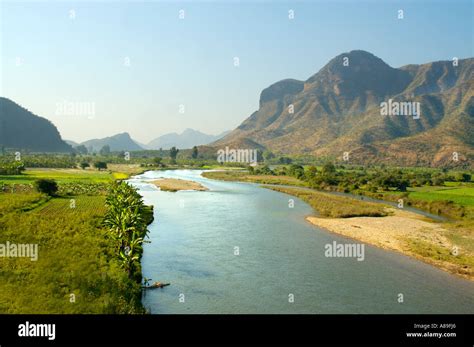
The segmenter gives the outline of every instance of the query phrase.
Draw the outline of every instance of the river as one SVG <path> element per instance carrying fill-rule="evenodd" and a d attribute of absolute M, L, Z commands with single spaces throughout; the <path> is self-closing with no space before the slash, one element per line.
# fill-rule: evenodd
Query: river
<path fill-rule="evenodd" d="M 142 304 L 152 313 L 420 313 L 474 313 L 474 283 L 454 276 L 427 264 L 397 253 L 366 245 L 364 261 L 353 258 L 329 258 L 325 256 L 325 245 L 333 242 L 350 244 L 355 242 L 309 224 L 304 218 L 312 213 L 312 208 L 299 199 L 252 184 L 211 180 L 203 177 L 200 170 L 171 170 L 167 171 L 149 171 L 128 181 L 138 188 L 146 204 L 155 205 L 155 221 L 149 226 L 151 243 L 145 244 L 142 262 L 143 275 L 155 281 L 172 283 L 166 288 L 145 291 Z M 199 182 L 210 189 L 204 192 L 191 191 L 163 192 L 146 182 L 161 177 L 186 179 Z M 295 199 L 294 207 L 289 209 L 289 199 Z"/>

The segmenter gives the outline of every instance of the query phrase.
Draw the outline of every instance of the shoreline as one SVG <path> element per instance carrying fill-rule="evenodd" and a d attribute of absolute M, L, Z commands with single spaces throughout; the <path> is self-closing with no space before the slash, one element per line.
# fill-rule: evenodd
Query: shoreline
<path fill-rule="evenodd" d="M 415 212 L 396 208 L 382 202 L 371 202 L 370 205 L 384 206 L 384 212 L 363 208 L 363 206 L 369 207 L 368 202 L 354 198 L 344 197 L 344 201 L 328 195 L 329 193 L 302 187 L 292 187 L 280 183 L 275 186 L 262 186 L 262 187 L 300 198 L 311 206 L 321 216 L 306 216 L 306 221 L 327 231 L 380 248 L 400 253 L 436 267 L 451 274 L 467 280 L 474 281 L 474 255 L 468 250 L 453 243 L 453 235 L 457 230 L 451 225 L 436 221 Z M 207 178 L 220 180 L 248 182 L 239 177 L 233 177 L 218 175 L 203 176 Z M 354 211 L 350 206 L 345 206 L 348 201 L 355 207 Z M 462 232 L 455 235 L 463 238 Z"/>
<path fill-rule="evenodd" d="M 392 214 L 384 217 L 362 217 L 340 218 L 328 218 L 312 216 L 306 216 L 306 221 L 329 232 L 333 233 L 383 249 L 393 251 L 416 259 L 467 280 L 474 281 L 474 274 L 468 266 L 443 260 L 441 250 L 445 251 L 445 255 L 453 257 L 452 251 L 456 246 L 445 237 L 444 233 L 449 231 L 439 223 L 432 222 L 412 212 L 398 210 L 390 207 Z M 415 251 L 421 245 L 436 253 L 440 253 L 440 258 L 436 259 Z M 401 231 L 400 225 L 404 226 Z"/>

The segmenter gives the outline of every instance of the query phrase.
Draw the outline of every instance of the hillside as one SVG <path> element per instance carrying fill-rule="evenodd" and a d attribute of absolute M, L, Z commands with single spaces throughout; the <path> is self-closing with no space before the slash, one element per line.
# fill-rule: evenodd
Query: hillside
<path fill-rule="evenodd" d="M 101 150 L 104 146 L 108 145 L 111 151 L 138 151 L 144 149 L 136 143 L 130 136 L 127 132 L 100 139 L 94 139 L 86 141 L 80 144 L 83 145 L 91 152 L 97 152 Z"/>
<path fill-rule="evenodd" d="M 212 144 L 215 148 L 244 141 L 252 141 L 272 151 L 285 154 L 310 154 L 322 157 L 341 158 L 344 152 L 349 152 L 352 163 L 385 163 L 402 165 L 453 166 L 465 165 L 474 159 L 474 144 L 471 135 L 474 129 L 474 81 L 473 74 L 474 58 L 460 60 L 455 67 L 452 61 L 441 61 L 418 65 L 410 65 L 399 68 L 392 68 L 379 58 L 365 51 L 353 51 L 336 56 L 318 72 L 305 81 L 288 79 L 276 83 L 261 91 L 259 108 L 236 129 L 222 139 Z M 419 119 L 409 115 L 381 115 L 381 104 L 390 100 L 397 102 L 419 102 L 421 112 Z M 459 161 L 452 162 L 453 152 L 457 152 Z"/>
<path fill-rule="evenodd" d="M 17 150 L 27 150 L 33 152 L 72 152 L 72 147 L 62 140 L 60 134 L 55 126 L 48 120 L 36 115 L 9 99 L 0 96 L 0 145 L 8 149 Z"/>

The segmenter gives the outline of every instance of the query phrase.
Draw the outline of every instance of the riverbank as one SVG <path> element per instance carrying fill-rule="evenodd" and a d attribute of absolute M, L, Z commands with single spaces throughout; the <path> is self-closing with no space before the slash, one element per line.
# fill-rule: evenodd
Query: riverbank
<path fill-rule="evenodd" d="M 467 247 L 462 247 L 459 238 L 453 238 L 452 229 L 448 228 L 446 223 L 436 223 L 427 218 L 412 212 L 400 210 L 381 203 L 365 202 L 353 198 L 336 196 L 326 193 L 297 188 L 281 187 L 264 187 L 295 196 L 310 204 L 320 216 L 316 217 L 312 216 L 306 218 L 310 223 L 335 233 L 382 248 L 399 252 L 411 256 L 449 272 L 474 281 L 474 256 Z"/>
<path fill-rule="evenodd" d="M 277 191 L 299 197 L 313 207 L 318 216 L 307 217 L 308 222 L 332 232 L 364 242 L 385 249 L 399 252 L 435 266 L 443 270 L 470 280 L 474 280 L 474 243 L 468 221 L 453 221 L 438 223 L 413 212 L 406 211 L 391 207 L 382 203 L 361 201 L 354 198 L 337 196 L 333 194 L 309 189 L 285 186 L 283 180 L 273 176 L 272 183 L 281 186 L 264 187 Z M 213 173 L 207 173 L 203 176 L 209 178 L 251 182 L 250 175 L 239 174 Z"/>
<path fill-rule="evenodd" d="M 335 233 L 385 249 L 399 252 L 418 259 L 449 272 L 474 281 L 472 269 L 472 257 L 462 253 L 466 250 L 458 247 L 445 235 L 450 232 L 442 224 L 430 222 L 412 212 L 398 210 L 394 208 L 389 208 L 393 215 L 380 218 L 374 217 L 330 218 L 310 217 L 305 218 L 311 223 Z"/>
<path fill-rule="evenodd" d="M 180 179 L 166 178 L 161 178 L 163 179 L 155 180 L 150 182 L 162 190 L 162 191 L 175 192 L 182 190 L 187 190 L 204 191 L 209 190 L 198 182 Z"/>

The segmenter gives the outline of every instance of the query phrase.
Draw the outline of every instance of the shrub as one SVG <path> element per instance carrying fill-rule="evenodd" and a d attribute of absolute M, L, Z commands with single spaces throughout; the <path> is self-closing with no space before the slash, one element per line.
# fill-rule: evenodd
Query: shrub
<path fill-rule="evenodd" d="M 55 180 L 49 179 L 40 179 L 35 181 L 35 186 L 37 190 L 41 193 L 44 193 L 50 196 L 54 196 L 57 192 L 58 190 L 58 186 Z"/>

